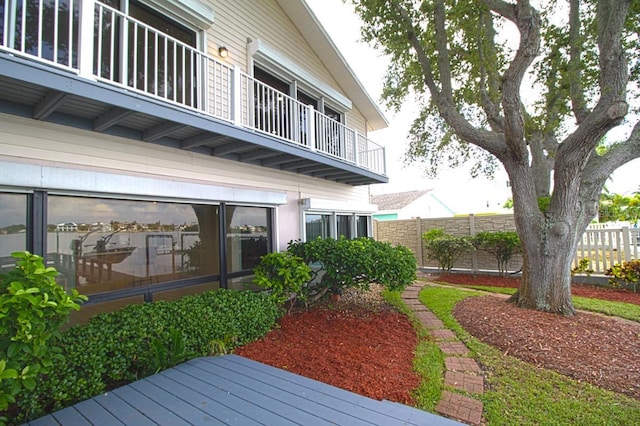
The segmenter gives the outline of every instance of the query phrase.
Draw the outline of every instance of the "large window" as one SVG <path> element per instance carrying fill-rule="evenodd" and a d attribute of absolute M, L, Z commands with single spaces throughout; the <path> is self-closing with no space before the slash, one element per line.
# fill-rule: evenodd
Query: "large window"
<path fill-rule="evenodd" d="M 27 249 L 27 196 L 23 194 L 0 193 L 0 234 L 0 272 L 15 265 L 15 259 L 11 257 L 11 253 L 18 251 L 23 251 Z"/>
<path fill-rule="evenodd" d="M 342 114 L 326 105 L 324 98 L 311 96 L 298 88 L 298 82 L 294 81 L 288 82 L 258 67 L 254 67 L 254 77 L 256 81 L 254 86 L 255 114 L 254 123 L 255 127 L 268 133 L 284 137 L 288 139 L 296 139 L 304 144 L 308 144 L 310 139 L 308 132 L 310 120 L 315 120 L 315 149 L 338 156 L 344 155 L 345 131 L 341 124 L 344 120 Z M 308 110 L 301 105 L 313 106 L 313 113 L 310 117 Z M 281 94 L 290 95 L 286 97 Z"/>
<path fill-rule="evenodd" d="M 227 257 L 229 261 L 229 272 L 234 272 L 251 270 L 259 264 L 261 257 L 271 251 L 271 239 L 270 224 L 271 210 L 266 208 L 251 207 L 227 206 L 227 220 L 229 224 L 227 231 Z"/>
<path fill-rule="evenodd" d="M 68 67 L 77 67 L 78 23 L 79 1 L 67 0 L 2 0 L 0 4 L 0 43 L 10 48 Z"/>
<path fill-rule="evenodd" d="M 100 27 L 95 39 L 96 55 L 94 61 L 94 72 L 104 78 L 119 82 L 154 95 L 186 105 L 196 106 L 195 83 L 197 62 L 192 48 L 196 48 L 196 33 L 188 28 L 164 16 L 135 0 L 102 0 L 102 2 L 116 10 L 128 10 L 128 15 L 142 23 L 129 20 L 107 8 L 102 8 L 100 14 L 96 16 L 96 21 Z M 124 35 L 121 31 L 126 26 L 126 50 L 122 51 Z M 126 59 L 120 57 L 126 54 Z"/>
<path fill-rule="evenodd" d="M 319 237 L 323 238 L 327 238 L 331 237 L 331 226 L 332 216 L 329 214 L 305 214 L 305 225 L 306 241 L 310 241 Z"/>
<path fill-rule="evenodd" d="M 306 242 L 320 237 L 323 238 L 339 238 L 343 237 L 351 239 L 371 236 L 370 216 L 360 215 L 353 213 L 348 214 L 335 212 L 317 212 L 309 211 L 304 213 L 305 233 L 304 237 Z"/>
<path fill-rule="evenodd" d="M 108 199 L 66 196 L 48 196 L 48 222 L 47 250 L 48 256 L 61 273 L 60 280 L 67 288 L 76 287 L 84 294 L 88 295 L 149 285 L 160 284 L 178 280 L 219 274 L 219 206 Z"/>

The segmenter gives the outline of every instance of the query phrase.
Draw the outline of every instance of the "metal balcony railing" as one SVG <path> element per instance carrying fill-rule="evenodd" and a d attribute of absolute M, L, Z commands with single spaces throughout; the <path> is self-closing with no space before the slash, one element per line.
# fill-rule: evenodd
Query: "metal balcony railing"
<path fill-rule="evenodd" d="M 384 148 L 352 129 L 287 95 L 272 88 L 242 72 L 238 68 L 224 63 L 146 24 L 95 0 L 0 0 L 0 50 L 46 63 L 66 70 L 84 78 L 100 81 L 148 96 L 259 132 L 380 174 L 386 174 Z"/>

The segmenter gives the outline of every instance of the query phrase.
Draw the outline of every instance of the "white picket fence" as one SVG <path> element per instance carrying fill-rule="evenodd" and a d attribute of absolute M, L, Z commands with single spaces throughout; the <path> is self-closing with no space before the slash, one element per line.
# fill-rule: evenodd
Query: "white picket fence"
<path fill-rule="evenodd" d="M 628 223 L 621 223 L 622 227 L 611 227 L 600 224 L 591 225 L 585 232 L 582 239 L 579 243 L 574 260 L 574 266 L 578 266 L 579 261 L 584 258 L 589 259 L 589 269 L 594 270 L 593 274 L 600 275 L 604 275 L 613 264 L 640 258 L 640 228 L 630 227 Z"/>

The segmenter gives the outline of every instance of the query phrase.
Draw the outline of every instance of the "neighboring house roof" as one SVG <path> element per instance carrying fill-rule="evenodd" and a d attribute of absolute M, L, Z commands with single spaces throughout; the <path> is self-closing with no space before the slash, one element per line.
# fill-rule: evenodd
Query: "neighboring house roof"
<path fill-rule="evenodd" d="M 309 45 L 324 62 L 336 81 L 367 120 L 368 132 L 388 127 L 389 123 L 376 103 L 370 96 L 322 26 L 308 5 L 305 0 L 276 0 L 298 29 Z"/>
<path fill-rule="evenodd" d="M 430 192 L 432 190 L 428 189 L 429 190 L 417 190 L 405 192 L 385 194 L 375 195 L 371 195 L 371 203 L 378 206 L 379 211 L 389 211 L 400 210 Z"/>

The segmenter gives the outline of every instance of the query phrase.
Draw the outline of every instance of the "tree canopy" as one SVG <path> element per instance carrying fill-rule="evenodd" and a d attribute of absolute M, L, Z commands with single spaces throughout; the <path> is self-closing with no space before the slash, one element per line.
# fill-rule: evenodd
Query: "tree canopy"
<path fill-rule="evenodd" d="M 410 131 L 409 159 L 422 162 L 429 173 L 434 174 L 443 167 L 473 160 L 473 172 L 491 174 L 501 162 L 511 181 L 515 221 L 523 246 L 523 280 L 514 301 L 521 306 L 571 315 L 575 312 L 571 300 L 571 260 L 579 239 L 589 223 L 597 214 L 599 197 L 607 179 L 614 170 L 640 156 L 640 123 L 637 118 L 640 71 L 640 2 L 627 0 L 508 1 L 504 0 L 351 0 L 364 23 L 362 30 L 363 37 L 392 59 L 382 92 L 389 106 L 399 108 L 409 95 L 419 103 L 420 111 Z M 625 123 L 634 129 L 619 141 L 607 135 Z"/>

